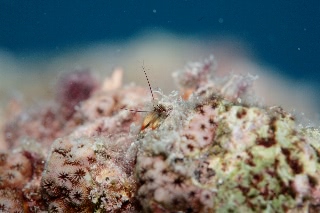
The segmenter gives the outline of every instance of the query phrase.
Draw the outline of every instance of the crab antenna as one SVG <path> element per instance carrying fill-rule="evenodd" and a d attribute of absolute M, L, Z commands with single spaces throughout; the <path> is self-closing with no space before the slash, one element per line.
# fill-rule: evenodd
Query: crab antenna
<path fill-rule="evenodd" d="M 121 109 L 134 112 L 150 112 L 152 111 L 140 110 L 136 110 L 124 108 L 121 108 Z"/>
<path fill-rule="evenodd" d="M 143 62 L 143 67 L 142 65 L 143 71 L 144 73 L 148 83 L 149 87 L 152 97 L 153 101 L 155 100 L 154 97 L 151 86 L 150 87 L 150 83 L 147 75 L 145 70 L 144 61 Z"/>

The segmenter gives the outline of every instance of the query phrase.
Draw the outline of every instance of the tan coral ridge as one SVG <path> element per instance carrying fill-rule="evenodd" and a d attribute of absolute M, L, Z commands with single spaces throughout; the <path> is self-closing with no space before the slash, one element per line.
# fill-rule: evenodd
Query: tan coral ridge
<path fill-rule="evenodd" d="M 189 63 L 184 70 L 175 73 L 174 77 L 185 100 L 183 100 L 176 91 L 167 96 L 158 91 L 159 98 L 156 103 L 169 110 L 167 117 L 159 120 L 160 125 L 156 129 L 146 128 L 140 131 L 143 114 L 123 109 L 142 109 L 147 102 L 152 112 L 152 106 L 146 90 L 135 86 L 119 88 L 122 72 L 118 70 L 106 84 L 114 81 L 111 86 L 103 85 L 94 92 L 86 99 L 77 104 L 74 113 L 64 122 L 64 128 L 59 128 L 59 138 L 54 141 L 49 150 L 45 148 L 48 142 L 42 145 L 48 152 L 40 182 L 40 175 L 24 174 L 28 178 L 15 185 L 21 188 L 31 184 L 34 190 L 42 196 L 24 202 L 24 206 L 13 201 L 26 198 L 10 193 L 15 190 L 9 183 L 2 186 L 0 195 L 6 199 L 5 208 L 9 204 L 20 211 L 79 212 L 230 212 L 317 212 L 320 201 L 319 168 L 320 134 L 317 129 L 298 128 L 293 116 L 278 107 L 262 107 L 249 89 L 256 77 L 233 75 L 221 79 L 210 77 L 215 59 L 211 57 L 203 62 Z M 11 165 L 3 164 L 5 169 Z M 39 114 L 41 120 L 44 114 Z M 58 116 L 52 116 L 53 121 Z M 26 135 L 28 141 L 31 135 Z M 9 151 L 2 154 L 8 155 Z"/>

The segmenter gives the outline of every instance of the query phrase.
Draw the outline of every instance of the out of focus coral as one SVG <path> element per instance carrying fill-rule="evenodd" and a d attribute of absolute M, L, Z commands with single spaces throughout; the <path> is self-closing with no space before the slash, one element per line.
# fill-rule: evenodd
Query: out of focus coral
<path fill-rule="evenodd" d="M 42 173 L 44 166 L 44 158 L 34 145 L 34 144 L 27 142 L 18 150 L 10 151 L 6 152 L 2 151 L 0 153 L 0 212 L 27 212 L 31 211 L 35 212 L 40 210 L 44 204 L 40 190 L 40 182 Z M 30 149 L 23 149 L 23 146 L 33 147 L 34 151 L 30 151 Z"/>
<path fill-rule="evenodd" d="M 147 89 L 131 85 L 121 87 L 122 70 L 118 70 L 101 85 L 86 71 L 65 75 L 58 85 L 57 100 L 51 104 L 41 105 L 35 110 L 23 110 L 7 120 L 4 130 L 8 146 L 11 150 L 0 152 L 0 211 L 33 212 L 45 211 L 54 212 L 299 212 L 303 211 L 318 212 L 320 203 L 319 167 L 320 155 L 320 132 L 315 128 L 304 128 L 298 123 L 293 115 L 278 107 L 264 106 L 254 94 L 251 88 L 257 77 L 249 75 L 232 75 L 222 78 L 214 77 L 215 60 L 213 56 L 203 62 L 189 63 L 185 69 L 174 73 L 174 78 L 180 91 L 165 95 L 160 91 L 154 91 L 158 97 L 153 103 Z M 150 128 L 146 125 L 141 128 L 144 116 L 153 123 Z"/>
<path fill-rule="evenodd" d="M 75 107 L 82 101 L 87 100 L 98 86 L 97 81 L 92 75 L 89 70 L 78 70 L 73 72 L 65 74 L 61 77 L 58 83 L 57 88 L 57 100 L 60 104 L 60 113 L 67 119 L 71 117 L 75 111 Z"/>
<path fill-rule="evenodd" d="M 9 147 L 13 148 L 21 141 L 26 138 L 38 141 L 48 146 L 57 138 L 65 135 L 71 132 L 75 126 L 82 121 L 73 117 L 73 116 L 81 102 L 89 98 L 94 91 L 98 86 L 97 81 L 88 70 L 76 71 L 62 75 L 57 84 L 56 89 L 56 102 L 38 106 L 34 106 L 34 107 L 24 111 L 19 114 L 15 113 L 10 113 L 14 115 L 9 117 L 4 129 L 4 135 Z M 10 112 L 12 111 L 12 107 L 10 107 Z"/>

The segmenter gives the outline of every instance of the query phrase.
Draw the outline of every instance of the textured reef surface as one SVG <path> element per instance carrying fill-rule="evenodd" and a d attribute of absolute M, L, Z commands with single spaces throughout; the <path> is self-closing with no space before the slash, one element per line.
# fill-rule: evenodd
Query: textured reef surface
<path fill-rule="evenodd" d="M 214 58 L 210 57 L 202 62 L 188 63 L 183 70 L 172 73 L 179 91 L 166 95 L 160 91 L 153 91 L 153 100 L 148 89 L 132 85 L 122 86 L 122 72 L 117 70 L 103 82 L 98 82 L 87 69 L 67 74 L 60 79 L 56 89 L 56 98 L 49 103 L 43 103 L 26 109 L 13 99 L 10 103 L 0 122 L 2 129 L 0 147 L 8 147 L 0 152 L 0 212 L 155 212 L 159 213 L 182 212 L 320 212 L 320 131 L 315 128 L 301 127 L 293 115 L 276 106 L 264 106 L 254 94 L 251 87 L 256 77 L 249 75 L 244 76 L 231 74 L 223 78 L 214 77 Z"/>

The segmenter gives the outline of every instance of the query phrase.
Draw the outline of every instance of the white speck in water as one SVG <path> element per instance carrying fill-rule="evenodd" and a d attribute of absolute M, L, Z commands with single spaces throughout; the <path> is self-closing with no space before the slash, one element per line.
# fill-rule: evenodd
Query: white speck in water
<path fill-rule="evenodd" d="M 300 48 L 297 49 L 300 51 Z"/>
<path fill-rule="evenodd" d="M 218 21 L 221 25 L 224 21 L 223 18 L 219 18 Z"/>
<path fill-rule="evenodd" d="M 157 12 L 156 9 L 153 9 L 153 13 L 156 13 Z"/>

